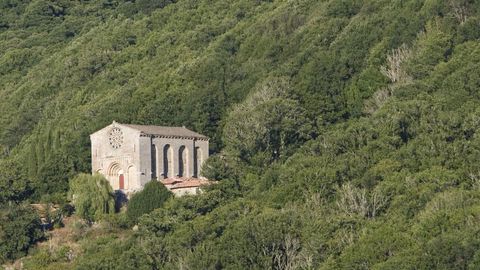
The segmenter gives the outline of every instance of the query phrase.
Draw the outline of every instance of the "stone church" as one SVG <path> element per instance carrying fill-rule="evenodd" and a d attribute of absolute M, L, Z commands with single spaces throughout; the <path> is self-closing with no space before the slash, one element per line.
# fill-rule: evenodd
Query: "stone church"
<path fill-rule="evenodd" d="M 114 121 L 112 124 L 90 135 L 92 156 L 92 173 L 99 173 L 105 176 L 114 190 L 120 190 L 128 194 L 142 189 L 145 184 L 153 179 L 157 179 L 163 183 L 173 192 L 180 195 L 197 192 L 201 185 L 208 183 L 206 179 L 202 178 L 200 170 L 203 162 L 209 157 L 209 139 L 205 136 L 192 131 L 183 127 L 168 127 L 144 125 L 121 124 Z"/>

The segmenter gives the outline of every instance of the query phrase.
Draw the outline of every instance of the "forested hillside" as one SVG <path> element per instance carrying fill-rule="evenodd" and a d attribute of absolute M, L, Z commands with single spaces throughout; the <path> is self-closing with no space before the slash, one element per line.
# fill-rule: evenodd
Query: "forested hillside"
<path fill-rule="evenodd" d="M 32 269 L 480 269 L 480 2 L 475 0 L 329 0 L 224 0 L 220 1 L 202 0 L 0 0 L 0 206 L 0 262 L 9 262 L 29 254 L 24 268 Z M 122 221 L 123 212 L 107 217 L 109 228 L 104 236 L 83 233 L 75 244 L 54 249 L 30 248 L 36 242 L 49 238 L 41 235 L 38 220 L 25 204 L 35 202 L 66 203 L 70 180 L 79 173 L 90 172 L 89 134 L 114 121 L 124 123 L 184 126 L 210 137 L 211 155 L 204 172 L 219 182 L 200 196 L 168 199 L 163 206 L 139 218 L 135 231 L 132 223 Z M 23 233 L 13 232 L 19 227 L 26 228 Z"/>

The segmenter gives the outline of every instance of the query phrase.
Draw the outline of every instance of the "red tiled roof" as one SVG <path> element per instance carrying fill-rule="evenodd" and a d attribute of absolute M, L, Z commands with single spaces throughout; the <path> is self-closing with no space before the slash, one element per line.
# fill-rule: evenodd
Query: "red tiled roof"
<path fill-rule="evenodd" d="M 178 183 L 172 186 L 171 189 L 189 188 L 194 187 L 199 187 L 201 186 L 210 184 L 210 181 L 197 179 L 198 180 L 191 180 Z"/>
<path fill-rule="evenodd" d="M 179 178 L 166 178 L 168 179 L 164 179 L 160 180 L 161 183 L 165 185 L 172 185 L 176 183 L 182 182 L 183 180 Z"/>
<path fill-rule="evenodd" d="M 179 189 L 184 188 L 199 187 L 205 185 L 207 185 L 213 183 L 213 182 L 206 179 L 190 178 L 185 178 L 181 177 L 179 178 L 168 178 L 160 180 L 160 182 L 170 189 Z"/>

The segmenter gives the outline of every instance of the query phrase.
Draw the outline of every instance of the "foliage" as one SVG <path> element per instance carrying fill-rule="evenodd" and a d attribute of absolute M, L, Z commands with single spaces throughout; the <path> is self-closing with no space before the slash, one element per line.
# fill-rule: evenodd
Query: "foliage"
<path fill-rule="evenodd" d="M 148 269 L 152 269 L 148 259 L 142 251 L 136 248 L 135 243 L 132 239 L 119 239 L 116 237 L 109 236 L 96 239 L 85 246 L 84 251 L 85 255 L 79 260 L 76 263 L 75 269 Z"/>
<path fill-rule="evenodd" d="M 223 140 L 226 145 L 226 152 L 235 157 L 250 164 L 260 167 L 267 165 L 276 160 L 282 159 L 283 160 L 290 155 L 293 149 L 308 139 L 312 129 L 305 112 L 298 103 L 299 102 L 289 97 L 291 90 L 288 82 L 284 78 L 268 80 L 264 83 L 251 95 L 247 97 L 245 101 L 234 108 L 226 119 L 226 124 L 224 130 L 224 136 Z"/>
<path fill-rule="evenodd" d="M 64 266 L 70 261 L 71 257 L 71 248 L 68 246 L 62 246 L 54 249 L 41 249 L 33 252 L 32 256 L 27 258 L 27 259 L 22 261 L 23 263 L 24 269 L 39 269 L 45 270 L 58 268 Z"/>
<path fill-rule="evenodd" d="M 215 180 L 220 180 L 228 178 L 233 176 L 234 172 L 228 163 L 225 156 L 217 154 L 218 155 L 213 155 L 208 158 L 202 166 L 201 171 L 203 176 L 208 179 Z"/>
<path fill-rule="evenodd" d="M 157 181 L 150 181 L 144 186 L 143 190 L 134 194 L 131 198 L 128 203 L 127 212 L 127 216 L 131 222 L 136 222 L 141 215 L 147 214 L 153 211 L 154 209 L 159 208 L 173 195 L 164 185 Z"/>
<path fill-rule="evenodd" d="M 93 221 L 101 219 L 104 214 L 115 212 L 115 204 L 113 191 L 108 181 L 100 174 L 91 175 L 85 174 L 79 174 L 70 181 L 70 186 L 69 195 L 75 208 L 76 214 L 89 221 Z"/>
<path fill-rule="evenodd" d="M 40 219 L 33 209 L 25 205 L 8 204 L 0 209 L 0 262 L 4 262 L 13 260 L 25 255 L 28 251 L 30 247 L 43 238 L 43 231 L 42 231 Z"/>
<path fill-rule="evenodd" d="M 380 1 L 376 0 L 220 1 L 193 0 L 171 1 L 137 1 L 110 0 L 74 1 L 0 1 L 0 166 L 0 202 L 45 199 L 62 202 L 70 178 L 80 172 L 90 172 L 90 149 L 88 135 L 114 120 L 128 123 L 186 126 L 210 137 L 212 157 L 203 167 L 204 176 L 221 181 L 207 188 L 203 194 L 163 201 L 156 206 L 138 204 L 138 231 L 125 230 L 125 216 L 109 214 L 106 222 L 113 233 L 107 237 L 90 236 L 84 224 L 78 224 L 77 238 L 81 256 L 61 267 L 70 268 L 229 269 L 477 269 L 480 264 L 478 233 L 480 172 L 477 165 L 480 158 L 480 53 L 479 38 L 480 6 L 478 1 Z M 90 220 L 96 216 L 92 200 L 84 209 Z M 110 191 L 104 190 L 98 201 L 111 201 Z"/>
<path fill-rule="evenodd" d="M 32 192 L 31 182 L 24 174 L 20 167 L 16 162 L 9 160 L 0 161 L 0 204 L 10 201 L 17 202 L 23 201 L 29 198 Z"/>

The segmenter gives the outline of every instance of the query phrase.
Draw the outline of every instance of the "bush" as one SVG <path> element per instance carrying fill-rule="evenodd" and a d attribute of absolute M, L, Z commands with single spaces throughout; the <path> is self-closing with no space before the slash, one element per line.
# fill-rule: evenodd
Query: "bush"
<path fill-rule="evenodd" d="M 123 213 L 111 214 L 105 215 L 103 220 L 107 226 L 111 229 L 129 229 L 129 222 L 125 212 L 121 212 Z"/>
<path fill-rule="evenodd" d="M 85 219 L 90 222 L 100 219 L 102 215 L 115 212 L 115 204 L 113 191 L 108 181 L 100 174 L 91 175 L 87 174 L 80 174 L 70 181 L 70 186 L 69 197 L 75 207 L 76 212 L 80 217 Z"/>
<path fill-rule="evenodd" d="M 202 175 L 207 178 L 213 180 L 220 180 L 230 178 L 234 175 L 233 169 L 229 166 L 227 162 L 225 157 L 217 154 L 209 157 L 202 166 Z"/>
<path fill-rule="evenodd" d="M 28 198 L 32 193 L 31 182 L 24 176 L 22 171 L 20 165 L 13 161 L 9 160 L 0 160 L 0 168 L 2 168 L 0 171 L 0 203 L 4 203 L 8 201 L 12 201 L 19 202 L 24 200 Z"/>
<path fill-rule="evenodd" d="M 60 210 L 62 214 L 63 215 L 67 217 L 70 217 L 73 213 L 75 209 L 71 204 L 65 203 L 67 204 L 62 204 L 60 208 Z"/>
<path fill-rule="evenodd" d="M 28 251 L 30 247 L 43 238 L 43 234 L 40 219 L 36 212 L 31 208 L 26 206 L 12 204 L 0 210 L 0 263 L 10 260 L 13 260 L 25 255 Z"/>
<path fill-rule="evenodd" d="M 165 201 L 173 195 L 164 185 L 157 181 L 153 180 L 146 184 L 143 190 L 133 195 L 128 204 L 127 213 L 128 219 L 132 222 L 136 222 L 141 215 L 152 212 L 154 209 L 162 207 Z"/>

